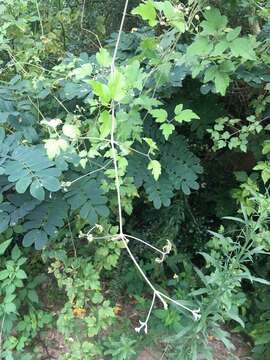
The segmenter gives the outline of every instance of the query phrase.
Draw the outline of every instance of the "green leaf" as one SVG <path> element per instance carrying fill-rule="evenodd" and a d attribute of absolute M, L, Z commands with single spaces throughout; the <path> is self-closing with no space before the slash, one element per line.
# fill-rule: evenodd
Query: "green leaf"
<path fill-rule="evenodd" d="M 98 304 L 102 302 L 103 300 L 103 295 L 99 292 L 95 292 L 91 299 L 94 304 Z"/>
<path fill-rule="evenodd" d="M 50 176 L 46 176 L 42 181 L 42 186 L 46 189 L 51 192 L 55 192 L 59 190 L 61 187 L 61 185 L 59 181 L 56 177 Z"/>
<path fill-rule="evenodd" d="M 264 184 L 265 184 L 269 181 L 270 177 L 270 169 L 267 168 L 263 170 L 261 174 Z"/>
<path fill-rule="evenodd" d="M 239 26 L 234 29 L 232 29 L 227 33 L 226 38 L 228 42 L 230 42 L 234 40 L 240 35 L 241 31 L 241 27 Z"/>
<path fill-rule="evenodd" d="M 167 123 L 165 123 L 161 125 L 160 128 L 166 140 L 168 140 L 169 136 L 172 134 L 175 129 L 175 126 L 173 124 Z"/>
<path fill-rule="evenodd" d="M 270 140 L 266 140 L 265 142 L 264 140 L 262 154 L 266 155 L 267 154 L 270 152 Z"/>
<path fill-rule="evenodd" d="M 0 233 L 1 233 L 7 230 L 9 226 L 10 220 L 10 214 L 9 214 L 5 212 L 0 212 Z"/>
<path fill-rule="evenodd" d="M 10 240 L 7 240 L 0 244 L 0 256 L 3 255 L 10 244 L 12 240 L 13 239 L 8 239 Z"/>
<path fill-rule="evenodd" d="M 41 201 L 43 201 L 45 198 L 45 192 L 41 184 L 38 180 L 34 180 L 31 185 L 30 188 L 30 192 L 33 197 Z"/>
<path fill-rule="evenodd" d="M 16 261 L 20 258 L 21 254 L 21 252 L 18 246 L 16 244 L 15 246 L 12 250 L 11 256 L 12 260 Z"/>
<path fill-rule="evenodd" d="M 24 270 L 20 269 L 16 272 L 16 278 L 23 280 L 21 279 L 26 279 L 27 277 L 27 275 Z"/>
<path fill-rule="evenodd" d="M 268 285 L 269 287 L 270 283 L 268 280 L 261 278 L 253 276 L 251 276 L 250 280 L 251 278 L 251 280 L 262 284 L 267 285 Z"/>
<path fill-rule="evenodd" d="M 8 179 L 11 183 L 15 183 L 15 187 L 18 192 L 21 193 L 25 192 L 30 184 L 30 191 L 31 195 L 39 200 L 43 200 L 45 197 L 45 193 L 43 188 L 54 192 L 60 190 L 60 184 L 58 177 L 61 173 L 55 166 L 55 164 L 47 158 L 44 148 L 37 145 L 32 147 L 22 146 L 18 146 L 12 153 L 9 160 L 5 164 L 5 174 L 8 175 Z"/>
<path fill-rule="evenodd" d="M 192 111 L 193 110 L 187 109 L 185 110 L 183 110 L 175 116 L 175 120 L 179 123 L 185 122 L 189 122 L 194 119 L 199 119 L 199 116 Z"/>
<path fill-rule="evenodd" d="M 10 273 L 10 271 L 6 269 L 2 271 L 0 271 L 0 281 L 4 280 L 9 277 Z"/>
<path fill-rule="evenodd" d="M 215 76 L 217 72 L 217 67 L 215 66 L 211 66 L 205 71 L 204 78 L 204 82 L 206 83 L 210 81 L 213 81 L 215 78 Z"/>
<path fill-rule="evenodd" d="M 102 192 L 101 187 L 94 179 L 85 178 L 75 183 L 75 184 L 70 187 L 69 191 L 66 193 L 65 197 L 70 205 L 72 210 L 78 210 L 82 218 L 86 220 L 92 225 L 96 224 L 98 220 L 98 215 L 102 214 L 102 216 L 106 217 L 110 214 L 108 207 L 106 206 L 108 199 L 104 196 Z"/>
<path fill-rule="evenodd" d="M 95 95 L 99 97 L 102 102 L 102 104 L 106 105 L 110 102 L 111 98 L 111 96 L 110 91 L 107 85 L 95 80 L 90 80 L 89 83 L 90 84 Z"/>
<path fill-rule="evenodd" d="M 182 33 L 185 31 L 186 27 L 185 19 L 184 14 L 180 9 L 172 5 L 171 1 L 166 0 L 166 1 L 159 2 L 155 2 L 154 4 L 156 8 L 160 11 L 164 11 L 163 12 L 168 22 L 173 26 L 180 32 Z"/>
<path fill-rule="evenodd" d="M 105 138 L 110 134 L 111 130 L 111 116 L 109 112 L 107 111 L 103 111 L 100 115 L 99 120 L 98 120 L 101 125 L 100 128 L 100 134 L 102 138 Z"/>
<path fill-rule="evenodd" d="M 142 90 L 144 85 L 144 81 L 147 75 L 140 67 L 140 62 L 137 60 L 133 60 L 132 63 L 127 65 L 125 69 L 124 76 L 125 74 L 126 83 L 128 88 L 135 88 L 141 91 Z"/>
<path fill-rule="evenodd" d="M 64 200 L 59 193 L 58 196 L 55 196 L 36 206 L 35 211 L 31 212 L 25 216 L 24 231 L 26 231 L 23 242 L 24 246 L 30 246 L 35 243 L 35 248 L 40 249 L 44 247 L 47 242 L 48 237 L 54 238 L 58 233 L 59 229 L 64 226 L 64 220 L 67 216 L 68 206 L 65 200 Z"/>
<path fill-rule="evenodd" d="M 151 0 L 147 0 L 146 2 L 139 5 L 139 6 L 132 10 L 132 14 L 141 16 L 143 20 L 148 21 L 149 26 L 153 27 L 154 26 L 157 24 L 156 15 L 156 10 L 154 4 L 155 3 Z"/>
<path fill-rule="evenodd" d="M 7 314 L 16 313 L 16 305 L 13 303 L 8 302 L 10 303 L 5 303 L 4 308 L 4 310 Z"/>
<path fill-rule="evenodd" d="M 26 176 L 27 177 L 21 177 L 23 178 L 19 179 L 15 186 L 16 191 L 19 193 L 24 193 L 27 189 L 31 183 L 32 181 L 32 179 L 31 178 Z"/>
<path fill-rule="evenodd" d="M 154 154 L 157 149 L 158 151 L 158 148 L 155 141 L 153 139 L 149 138 L 145 138 L 147 137 L 143 138 L 143 139 L 147 144 L 149 146 L 150 150 L 149 152 L 152 154 Z"/>
<path fill-rule="evenodd" d="M 208 40 L 208 38 L 199 36 L 195 40 L 187 49 L 187 56 L 190 57 L 196 56 L 201 57 L 209 55 L 213 49 L 213 43 Z"/>
<path fill-rule="evenodd" d="M 64 135 L 72 139 L 78 139 L 80 136 L 80 132 L 79 128 L 74 125 L 70 124 L 64 124 L 63 128 L 62 129 Z"/>
<path fill-rule="evenodd" d="M 38 303 L 39 301 L 39 299 L 36 291 L 34 290 L 29 290 L 27 293 L 27 295 L 28 299 L 34 303 Z"/>
<path fill-rule="evenodd" d="M 92 72 L 92 65 L 89 63 L 87 63 L 82 65 L 78 68 L 74 69 L 71 73 L 71 75 L 75 77 L 76 80 L 81 80 L 85 78 L 90 76 Z"/>
<path fill-rule="evenodd" d="M 148 165 L 148 170 L 152 170 L 151 171 L 153 175 L 155 180 L 157 181 L 159 178 L 161 174 L 161 166 L 159 162 L 160 161 L 154 160 L 150 160 L 149 164 Z"/>
<path fill-rule="evenodd" d="M 217 43 L 215 47 L 211 54 L 211 56 L 221 56 L 229 47 L 229 43 L 226 41 L 223 40 Z"/>
<path fill-rule="evenodd" d="M 222 32 L 226 27 L 228 22 L 228 20 L 226 16 L 222 16 L 218 8 L 212 8 L 204 12 L 204 15 L 206 19 L 206 20 L 201 23 L 202 28 L 203 26 L 203 30 L 202 34 L 205 35 L 217 35 L 217 34 Z"/>
<path fill-rule="evenodd" d="M 148 163 L 147 158 L 137 154 L 132 154 L 128 160 L 128 168 L 127 175 L 134 178 L 134 183 L 137 188 L 143 187 L 148 199 L 153 202 L 155 208 L 158 209 L 162 206 L 169 206 L 172 199 L 176 191 L 183 190 L 190 194 L 190 189 L 198 190 L 199 186 L 198 181 L 198 174 L 202 173 L 203 169 L 200 165 L 199 160 L 188 148 L 188 145 L 184 137 L 173 133 L 167 142 L 159 143 L 159 153 L 160 157 L 157 160 L 161 163 L 162 173 L 156 182 L 147 169 Z M 143 144 L 135 147 L 140 151 L 146 153 L 148 148 Z"/>
<path fill-rule="evenodd" d="M 114 74 L 111 75 L 109 79 L 108 86 L 110 93 L 110 95 L 113 100 L 120 101 L 125 95 L 125 79 L 123 75 L 118 71 L 115 71 Z"/>
<path fill-rule="evenodd" d="M 165 122 L 168 116 L 167 110 L 166 112 L 164 109 L 155 109 L 151 111 L 151 115 L 157 120 L 154 120 L 158 123 L 162 123 Z"/>
<path fill-rule="evenodd" d="M 61 150 L 66 151 L 68 147 L 68 144 L 66 140 L 62 139 L 49 139 L 45 141 L 45 145 L 44 145 L 49 159 L 52 160 L 56 157 L 60 155 L 61 151 Z"/>
<path fill-rule="evenodd" d="M 183 109 L 183 104 L 178 104 L 175 108 L 174 113 L 177 115 L 181 113 Z"/>
<path fill-rule="evenodd" d="M 229 77 L 226 73 L 217 71 L 215 74 L 215 85 L 216 91 L 220 93 L 223 96 L 225 96 L 226 90 L 228 87 L 230 82 L 230 78 Z"/>
<path fill-rule="evenodd" d="M 103 48 L 102 47 L 96 55 L 96 58 L 99 65 L 105 67 L 110 67 L 112 63 L 112 58 L 110 54 L 107 49 Z"/>
<path fill-rule="evenodd" d="M 252 41 L 248 38 L 236 38 L 235 41 L 234 39 L 230 45 L 230 46 L 233 56 L 237 57 L 241 57 L 246 60 L 254 60 L 256 59 L 256 55 L 254 50 L 253 47 Z"/>
<path fill-rule="evenodd" d="M 23 246 L 28 247 L 34 244 L 35 244 L 36 251 L 37 250 L 41 250 L 46 244 L 48 239 L 46 233 L 43 231 L 37 229 L 33 229 L 26 234 L 23 239 Z"/>

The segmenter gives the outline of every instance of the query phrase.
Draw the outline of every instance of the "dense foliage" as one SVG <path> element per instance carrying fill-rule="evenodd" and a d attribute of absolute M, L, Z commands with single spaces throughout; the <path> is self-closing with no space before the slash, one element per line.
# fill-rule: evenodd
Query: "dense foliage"
<path fill-rule="evenodd" d="M 50 335 L 56 333 L 63 343 L 63 350 L 55 355 L 60 359 L 134 359 L 145 345 L 163 350 L 162 358 L 184 360 L 215 359 L 211 339 L 219 340 L 227 347 L 228 359 L 236 359 L 231 333 L 240 333 L 248 339 L 251 359 L 269 359 L 270 347 L 269 264 L 270 236 L 269 224 L 270 202 L 268 187 L 270 176 L 270 124 L 270 2 L 253 0 L 120 1 L 26 0 L 0 0 L 0 328 L 0 357 L 9 360 L 41 359 L 44 347 L 50 359 Z"/>

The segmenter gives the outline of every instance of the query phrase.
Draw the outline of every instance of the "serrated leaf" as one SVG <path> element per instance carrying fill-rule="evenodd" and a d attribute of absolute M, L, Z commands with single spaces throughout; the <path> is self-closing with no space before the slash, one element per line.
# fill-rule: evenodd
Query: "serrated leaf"
<path fill-rule="evenodd" d="M 108 86 L 110 94 L 111 99 L 118 101 L 120 101 L 125 95 L 125 79 L 123 75 L 118 71 L 115 71 L 110 77 L 109 79 Z"/>
<path fill-rule="evenodd" d="M 168 114 L 166 110 L 162 109 L 155 109 L 151 111 L 151 115 L 156 119 L 154 120 L 158 123 L 162 123 L 166 121 L 168 116 Z"/>
<path fill-rule="evenodd" d="M 254 49 L 253 50 L 253 45 L 250 39 L 248 38 L 237 38 L 231 42 L 230 46 L 233 56 L 238 57 L 242 57 L 243 59 L 250 60 L 254 60 L 256 59 L 256 55 Z"/>
<path fill-rule="evenodd" d="M 136 15 L 140 15 L 144 21 L 145 20 L 148 21 L 149 26 L 154 26 L 157 24 L 156 15 L 156 10 L 154 4 L 155 3 L 151 0 L 147 0 L 146 2 L 139 5 L 139 6 L 132 10 L 132 14 Z"/>
<path fill-rule="evenodd" d="M 64 124 L 63 128 L 62 129 L 64 135 L 72 139 L 78 139 L 80 136 L 80 132 L 79 128 L 74 125 L 70 124 Z"/>
<path fill-rule="evenodd" d="M 168 140 L 169 136 L 172 134 L 175 129 L 174 125 L 169 123 L 165 123 L 161 125 L 160 128 L 166 140 Z"/>
<path fill-rule="evenodd" d="M 154 160 L 150 160 L 149 164 L 148 165 L 148 170 L 152 170 L 151 171 L 153 175 L 155 180 L 157 181 L 161 174 L 161 166 L 159 162 L 160 161 Z"/>
<path fill-rule="evenodd" d="M 175 120 L 179 123 L 185 122 L 189 122 L 194 119 L 199 119 L 199 116 L 193 112 L 193 111 L 189 109 L 184 109 L 186 110 L 183 110 L 175 116 Z"/>
<path fill-rule="evenodd" d="M 111 130 L 111 124 L 112 124 L 111 120 L 111 116 L 109 112 L 107 111 L 103 111 L 100 115 L 99 120 L 98 120 L 101 125 L 100 126 L 100 132 L 101 138 L 105 138 L 110 134 Z"/>
<path fill-rule="evenodd" d="M 185 19 L 184 14 L 180 9 L 172 5 L 171 1 L 165 0 L 167 1 L 159 2 L 155 2 L 154 4 L 156 8 L 160 11 L 164 11 L 163 12 L 168 22 L 177 29 L 181 33 L 185 31 L 186 27 Z"/>
<path fill-rule="evenodd" d="M 221 32 L 226 28 L 228 21 L 227 17 L 221 14 L 219 9 L 213 7 L 205 11 L 204 15 L 206 19 L 200 24 L 203 28 L 203 35 L 216 35 L 216 34 Z"/>
<path fill-rule="evenodd" d="M 13 239 L 8 239 L 10 240 L 7 240 L 0 244 L 0 256 L 4 254 L 10 244 L 12 240 Z"/>
<path fill-rule="evenodd" d="M 103 48 L 102 47 L 96 55 L 96 58 L 99 65 L 105 67 L 110 67 L 112 63 L 112 58 L 110 54 L 107 49 Z"/>
<path fill-rule="evenodd" d="M 189 57 L 198 56 L 205 56 L 210 54 L 210 53 L 213 49 L 213 43 L 208 40 L 208 38 L 204 37 L 198 37 L 187 49 L 187 54 Z"/>
<path fill-rule="evenodd" d="M 233 41 L 234 40 L 240 35 L 241 31 L 241 27 L 239 26 L 237 27 L 236 28 L 229 31 L 226 36 L 226 40 L 229 42 Z"/>
<path fill-rule="evenodd" d="M 269 181 L 270 177 L 270 169 L 267 169 L 267 168 L 263 170 L 261 174 L 264 184 L 265 184 Z"/>
<path fill-rule="evenodd" d="M 61 150 L 66 151 L 68 147 L 68 144 L 66 140 L 62 139 L 49 139 L 45 141 L 45 145 L 44 146 L 45 148 L 49 159 L 52 160 L 56 157 L 60 155 Z"/>
<path fill-rule="evenodd" d="M 21 252 L 18 246 L 16 244 L 15 246 L 12 250 L 11 255 L 12 260 L 16 261 L 20 258 L 21 254 Z"/>
<path fill-rule="evenodd" d="M 111 98 L 111 94 L 109 89 L 107 85 L 95 80 L 90 80 L 89 83 L 90 84 L 95 95 L 99 97 L 102 102 L 102 104 L 106 105 L 110 102 Z"/>
<path fill-rule="evenodd" d="M 215 80 L 214 80 L 216 91 L 220 93 L 223 96 L 225 96 L 226 90 L 228 87 L 230 82 L 230 78 L 229 77 L 226 73 L 217 71 L 215 74 Z"/>
<path fill-rule="evenodd" d="M 90 76 L 92 72 L 92 65 L 89 63 L 87 63 L 82 65 L 78 68 L 74 69 L 71 73 L 71 75 L 75 77 L 76 80 L 81 80 L 85 78 Z"/>
<path fill-rule="evenodd" d="M 27 276 L 24 270 L 20 269 L 16 272 L 16 278 L 17 278 L 22 280 L 27 278 Z"/>
<path fill-rule="evenodd" d="M 218 42 L 215 47 L 211 54 L 211 56 L 219 56 L 223 54 L 229 47 L 229 43 L 228 42 L 223 40 L 223 41 Z"/>
<path fill-rule="evenodd" d="M 270 152 L 270 140 L 266 140 L 265 142 L 264 140 L 262 154 L 266 155 L 267 154 Z"/>
<path fill-rule="evenodd" d="M 10 272 L 9 271 L 5 269 L 5 270 L 0 271 L 0 281 L 1 281 L 9 277 Z"/>
<path fill-rule="evenodd" d="M 190 152 L 183 136 L 172 134 L 168 142 L 159 145 L 159 154 L 162 155 L 158 159 L 161 165 L 162 173 L 157 181 L 151 176 L 147 170 L 148 163 L 146 158 L 139 155 L 133 154 L 128 160 L 128 176 L 134 177 L 134 183 L 137 188 L 143 186 L 149 200 L 153 202 L 155 208 L 158 209 L 162 206 L 169 206 L 174 195 L 174 190 L 178 191 L 182 188 L 182 183 L 186 183 L 183 187 L 186 192 L 191 193 L 190 189 L 198 189 L 199 185 L 197 181 L 199 175 L 203 170 L 199 163 L 199 159 Z M 142 152 L 146 153 L 148 148 L 144 145 L 137 148 Z"/>

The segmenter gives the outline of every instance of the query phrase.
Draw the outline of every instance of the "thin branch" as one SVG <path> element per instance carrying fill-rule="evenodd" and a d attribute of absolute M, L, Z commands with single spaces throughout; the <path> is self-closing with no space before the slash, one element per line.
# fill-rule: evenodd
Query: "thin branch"
<path fill-rule="evenodd" d="M 163 256 L 165 255 L 165 251 L 164 253 L 163 251 L 159 249 L 147 242 L 141 239 L 130 235 L 124 234 L 126 238 L 130 239 L 128 238 L 130 238 L 142 243 L 151 248 L 157 252 L 158 252 Z"/>
<path fill-rule="evenodd" d="M 139 333 L 143 328 L 146 335 L 148 331 L 148 322 L 150 318 L 153 308 L 155 303 L 156 295 L 154 292 L 153 295 L 152 302 L 150 307 L 145 321 L 144 322 L 140 321 L 138 322 L 140 322 L 140 326 L 136 328 L 135 327 L 135 331 Z"/>
<path fill-rule="evenodd" d="M 91 171 L 79 177 L 72 181 L 68 182 L 69 187 L 70 186 L 76 182 L 84 178 L 93 174 L 101 171 L 106 169 L 112 162 L 112 160 L 109 161 L 103 166 L 98 169 L 94 170 Z"/>
<path fill-rule="evenodd" d="M 101 48 L 102 46 L 99 39 L 98 35 L 96 34 L 92 31 L 83 27 L 84 16 L 85 8 L 85 4 L 86 0 L 84 0 L 83 3 L 81 19 L 80 27 L 81 25 L 81 30 L 85 31 L 91 34 L 92 35 L 94 35 L 97 40 L 98 44 L 98 46 L 91 38 L 90 40 L 93 45 L 98 48 Z"/>
<path fill-rule="evenodd" d="M 71 239 L 74 252 L 74 256 L 77 257 L 77 252 L 74 239 L 72 231 L 70 221 L 68 216 L 68 226 L 70 234 Z"/>

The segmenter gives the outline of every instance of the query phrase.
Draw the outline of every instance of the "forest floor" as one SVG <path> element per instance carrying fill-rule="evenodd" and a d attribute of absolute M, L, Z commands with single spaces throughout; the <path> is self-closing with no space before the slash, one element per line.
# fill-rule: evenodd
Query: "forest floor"
<path fill-rule="evenodd" d="M 235 347 L 235 351 L 229 352 L 221 342 L 214 338 L 209 339 L 209 345 L 213 348 L 214 356 L 214 360 L 227 360 L 229 355 L 234 356 L 240 359 L 246 359 L 250 353 L 250 346 L 245 339 L 238 334 L 231 333 L 231 340 Z M 46 339 L 42 345 L 40 349 L 40 355 L 34 360 L 51 360 L 58 359 L 62 355 L 64 355 L 67 351 L 62 335 L 56 331 L 50 331 Z M 157 349 L 146 348 L 138 354 L 137 360 L 166 360 L 166 349 Z M 105 360 L 100 358 L 96 360 Z"/>
<path fill-rule="evenodd" d="M 240 335 L 230 331 L 226 327 L 226 331 L 230 332 L 230 339 L 235 348 L 233 351 L 228 351 L 223 343 L 213 336 L 209 338 L 209 345 L 213 350 L 214 360 L 234 360 L 238 359 L 245 360 L 249 357 L 251 350 L 251 345 L 248 340 L 248 339 Z M 55 329 L 50 329 L 43 338 L 40 338 L 39 349 L 39 356 L 33 360 L 53 360 L 57 359 L 68 352 L 68 348 L 65 344 L 63 335 Z M 139 352 L 136 360 L 166 360 L 167 358 L 166 353 L 170 350 L 156 340 L 153 346 L 149 345 Z M 122 317 L 126 317 L 133 320 L 131 322 L 134 328 L 139 321 L 140 315 L 134 306 L 136 302 L 133 298 L 130 303 L 126 304 L 121 302 L 120 308 L 121 310 L 118 315 L 119 319 Z M 54 302 L 53 306 L 47 298 L 46 302 L 48 308 L 51 308 L 52 312 L 57 312 L 57 306 Z M 41 298 L 45 299 L 48 294 L 43 290 L 47 288 L 46 284 L 41 293 L 44 296 Z M 99 336 L 104 336 L 108 335 L 107 331 Z M 94 360 L 104 360 L 104 358 L 97 358 Z"/>

